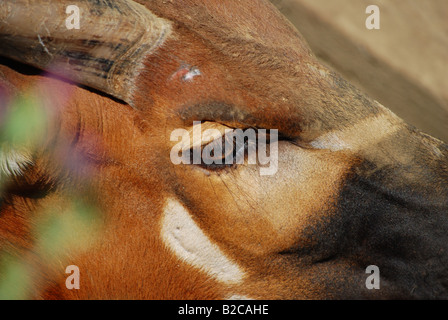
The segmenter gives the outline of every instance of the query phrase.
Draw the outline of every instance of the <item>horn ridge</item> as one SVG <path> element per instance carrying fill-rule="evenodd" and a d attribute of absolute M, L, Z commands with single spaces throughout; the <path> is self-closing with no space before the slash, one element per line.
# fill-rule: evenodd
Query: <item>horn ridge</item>
<path fill-rule="evenodd" d="M 132 105 L 132 93 L 135 79 L 142 67 L 144 58 L 158 48 L 170 34 L 171 25 L 167 20 L 157 17 L 142 5 L 130 0 L 17 0 L 4 0 L 0 5 L 0 55 L 2 55 L 56 74 L 75 82 L 107 93 Z M 65 11 L 69 5 L 76 5 L 79 9 L 79 29 L 69 29 L 65 22 L 71 15 Z"/>

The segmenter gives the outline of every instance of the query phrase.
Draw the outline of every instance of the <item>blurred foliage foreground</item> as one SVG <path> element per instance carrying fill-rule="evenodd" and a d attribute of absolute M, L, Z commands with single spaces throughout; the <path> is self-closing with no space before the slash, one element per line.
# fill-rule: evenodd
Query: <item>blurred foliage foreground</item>
<path fill-rule="evenodd" d="M 52 111 L 64 106 L 50 106 L 48 96 L 44 100 L 38 93 L 38 85 L 28 92 L 17 94 L 13 96 L 6 94 L 0 82 L 0 167 L 0 216 L 0 299 L 24 299 L 39 298 L 50 270 L 57 270 L 59 278 L 64 279 L 70 275 L 64 273 L 74 253 L 84 250 L 91 245 L 97 233 L 99 210 L 91 199 L 96 198 L 90 190 L 88 194 L 78 188 L 71 190 L 65 186 L 63 191 L 58 190 L 58 201 L 52 202 L 52 205 L 37 203 L 37 199 L 22 199 L 23 202 L 33 203 L 33 212 L 24 212 L 20 208 L 15 211 L 13 196 L 8 191 L 8 183 L 11 179 L 5 172 L 23 175 L 33 166 L 34 161 L 48 134 L 48 127 L 53 117 Z M 17 151 L 28 159 L 17 165 L 11 160 L 18 157 Z M 20 230 L 20 223 L 29 225 L 28 230 Z M 75 161 L 71 153 L 62 158 Z M 17 226 L 13 225 L 16 221 L 20 221 Z M 19 236 L 13 232 L 21 232 Z M 21 236 L 26 238 L 18 241 Z M 66 148 L 67 152 L 74 151 Z"/>

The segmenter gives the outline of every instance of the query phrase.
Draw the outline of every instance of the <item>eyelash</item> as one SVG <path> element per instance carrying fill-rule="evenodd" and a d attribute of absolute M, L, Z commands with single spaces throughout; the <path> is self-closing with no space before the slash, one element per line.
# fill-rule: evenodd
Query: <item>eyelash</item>
<path fill-rule="evenodd" d="M 230 137 L 226 134 L 215 140 L 205 145 L 198 147 L 190 149 L 190 159 L 193 164 L 193 152 L 200 152 L 201 157 L 201 163 L 196 165 L 200 167 L 209 171 L 219 171 L 227 169 L 236 169 L 238 165 L 243 164 L 246 162 L 248 155 L 248 151 L 250 147 L 254 148 L 254 151 L 256 155 L 258 151 L 258 145 L 251 140 L 245 137 L 244 142 L 244 146 L 239 148 L 238 151 L 236 148 L 237 142 L 234 136 L 231 143 L 231 153 L 232 151 L 231 160 L 231 164 L 225 162 L 230 155 L 229 151 L 225 150 L 226 142 L 230 142 Z M 210 150 L 217 150 L 212 146 L 219 147 L 218 143 L 220 143 L 221 150 L 223 150 L 222 156 L 215 158 L 210 158 L 208 162 L 212 162 L 215 160 L 221 160 L 222 164 L 216 163 L 205 163 L 203 157 L 204 153 L 203 153 L 206 148 L 210 148 Z M 270 141 L 269 134 L 265 144 L 269 145 Z M 256 131 L 257 143 L 259 135 Z M 239 157 L 244 156 L 244 159 Z M 237 161 L 240 160 L 240 163 Z"/>

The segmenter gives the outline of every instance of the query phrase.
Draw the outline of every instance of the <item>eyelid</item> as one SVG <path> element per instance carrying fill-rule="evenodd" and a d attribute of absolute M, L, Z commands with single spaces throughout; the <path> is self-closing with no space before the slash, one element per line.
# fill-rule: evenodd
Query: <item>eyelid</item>
<path fill-rule="evenodd" d="M 238 128 L 231 127 L 227 125 L 217 122 L 211 121 L 207 121 L 201 122 L 197 121 L 199 122 L 190 127 L 187 131 L 190 138 L 188 143 L 181 145 L 181 151 L 188 151 L 197 148 L 201 148 L 207 145 L 217 139 L 225 137 L 227 134 Z M 265 131 L 261 130 L 260 131 L 252 127 L 250 128 L 256 131 L 257 137 L 265 136 L 265 141 L 269 142 L 270 131 L 265 128 Z M 245 130 L 244 128 L 240 128 L 241 130 Z"/>
<path fill-rule="evenodd" d="M 211 122 L 207 121 L 200 124 L 193 125 L 188 131 L 189 135 L 191 138 L 189 144 L 180 146 L 182 151 L 201 147 L 208 144 L 214 140 L 222 137 L 229 131 L 233 130 L 235 129 L 215 122 Z"/>

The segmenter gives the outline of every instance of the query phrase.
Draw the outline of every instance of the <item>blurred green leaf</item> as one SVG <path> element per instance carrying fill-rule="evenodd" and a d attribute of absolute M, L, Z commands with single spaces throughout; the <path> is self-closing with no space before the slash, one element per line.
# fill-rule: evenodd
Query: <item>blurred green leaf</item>
<path fill-rule="evenodd" d="M 12 145 L 19 146 L 32 144 L 41 141 L 45 133 L 47 126 L 47 115 L 44 108 L 38 100 L 28 96 L 21 96 L 16 98 L 8 109 L 0 133 L 0 141 L 7 142 Z"/>
<path fill-rule="evenodd" d="M 0 300 L 19 300 L 28 298 L 28 289 L 30 282 L 30 277 L 29 273 L 25 264 L 17 260 L 10 257 L 3 257 L 2 262 L 0 265 L 0 272 L 1 276 L 0 281 Z"/>

